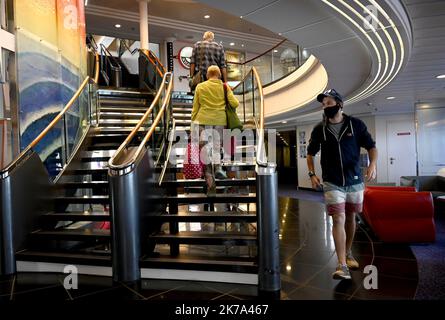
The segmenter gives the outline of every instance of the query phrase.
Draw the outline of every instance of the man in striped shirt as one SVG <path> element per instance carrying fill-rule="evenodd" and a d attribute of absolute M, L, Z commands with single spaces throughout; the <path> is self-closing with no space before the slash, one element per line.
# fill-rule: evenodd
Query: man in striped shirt
<path fill-rule="evenodd" d="M 220 68 L 223 82 L 227 82 L 227 73 L 226 66 L 224 49 L 222 45 L 214 41 L 214 33 L 210 31 L 206 31 L 203 36 L 203 40 L 195 43 L 193 49 L 191 60 L 190 75 L 191 79 L 199 70 L 201 73 L 201 82 L 206 81 L 206 74 L 208 67 L 212 65 L 216 65 Z"/>

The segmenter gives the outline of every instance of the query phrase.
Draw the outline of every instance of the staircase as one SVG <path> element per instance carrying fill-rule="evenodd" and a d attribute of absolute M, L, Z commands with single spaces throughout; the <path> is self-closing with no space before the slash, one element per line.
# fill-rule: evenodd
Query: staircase
<path fill-rule="evenodd" d="M 26 249 L 19 251 L 16 255 L 17 261 L 33 261 L 101 266 L 111 266 L 110 229 L 110 200 L 107 162 L 128 135 L 147 109 L 153 99 L 153 94 L 135 91 L 102 89 L 98 91 L 100 106 L 98 116 L 98 126 L 91 129 L 83 145 L 75 159 L 65 170 L 55 186 L 57 195 L 53 200 L 54 210 L 41 216 L 40 221 L 40 228 L 32 232 Z M 139 144 L 141 138 L 146 131 L 142 128 L 132 144 Z"/>
<path fill-rule="evenodd" d="M 98 89 L 99 105 L 96 121 L 88 120 L 98 124 L 91 127 L 75 155 L 51 188 L 51 194 L 44 195 L 51 203 L 51 209 L 45 210 L 38 202 L 43 193 L 32 197 L 33 218 L 39 216 L 39 224 L 19 222 L 20 230 L 31 230 L 24 247 L 8 260 L 14 262 L 7 266 L 12 271 L 16 260 L 18 271 L 33 271 L 38 263 L 50 263 L 46 267 L 39 265 L 40 270 L 60 272 L 60 268 L 50 264 L 74 264 L 86 269 L 80 273 L 110 275 L 117 281 L 135 281 L 145 278 L 212 281 L 245 284 L 258 284 L 259 290 L 279 292 L 279 267 L 278 210 L 275 169 L 259 156 L 257 162 L 256 137 L 244 139 L 241 149 L 243 154 L 239 162 L 232 159 L 222 164 L 229 178 L 217 181 L 217 195 L 209 198 L 204 192 L 204 179 L 186 180 L 182 173 L 183 165 L 181 161 L 171 163 L 166 160 L 172 150 L 178 155 L 185 155 L 186 145 L 167 141 L 168 132 L 190 134 L 192 102 L 171 101 L 173 82 L 172 73 L 165 73 L 157 94 L 122 89 L 118 90 Z M 22 154 L 22 176 L 27 178 L 34 167 L 40 170 L 40 179 L 47 179 L 38 155 L 33 152 L 28 162 Z M 254 121 L 258 129 L 264 125 L 264 104 L 257 106 L 257 115 L 250 111 L 248 103 L 244 101 L 243 114 L 252 113 L 246 121 Z M 143 124 L 139 123 L 149 107 L 152 112 Z M 29 188 L 33 193 L 38 185 L 34 183 Z M 262 93 L 258 84 L 252 90 Z M 31 214 L 22 209 L 20 215 Z M 96 267 L 108 267 L 99 272 Z M 20 176 L 14 179 L 23 184 Z M 23 208 L 14 201 L 14 207 Z M 257 83 L 259 78 L 253 67 Z M 110 236 L 110 225 L 114 232 Z"/>
<path fill-rule="evenodd" d="M 205 183 L 204 179 L 190 180 L 184 179 L 182 172 L 182 160 L 175 165 L 169 164 L 164 178 L 161 185 L 166 191 L 166 196 L 161 199 L 167 205 L 167 213 L 150 217 L 151 222 L 162 225 L 161 232 L 150 236 L 150 241 L 156 244 L 155 253 L 142 257 L 140 264 L 143 275 L 149 277 L 156 274 L 156 270 L 163 269 L 181 270 L 177 277 L 191 277 L 186 271 L 197 272 L 196 277 L 204 279 L 209 276 L 215 281 L 232 282 L 256 284 L 258 271 L 257 255 L 256 208 L 257 196 L 255 191 L 256 185 L 254 157 L 248 158 L 244 155 L 243 162 L 239 163 L 230 162 L 222 164 L 229 178 L 224 180 L 216 180 L 217 186 L 217 197 L 208 197 L 203 192 L 203 187 Z M 176 124 L 176 131 L 184 131 L 190 134 L 191 103 L 173 102 L 172 109 L 172 115 Z M 185 155 L 185 148 L 172 144 L 177 155 Z M 254 147 L 254 141 L 248 141 L 243 148 Z M 234 277 L 234 273 L 246 274 L 247 276 Z"/>

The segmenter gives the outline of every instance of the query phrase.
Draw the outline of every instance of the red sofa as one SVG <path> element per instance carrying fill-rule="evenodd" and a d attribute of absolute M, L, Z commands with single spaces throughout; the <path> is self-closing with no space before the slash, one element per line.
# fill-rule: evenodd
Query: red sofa
<path fill-rule="evenodd" d="M 413 243 L 428 242 L 435 242 L 434 206 L 431 192 L 416 192 L 415 187 L 380 187 L 368 186 L 365 190 L 362 216 L 372 229 L 379 239 L 385 242 Z"/>

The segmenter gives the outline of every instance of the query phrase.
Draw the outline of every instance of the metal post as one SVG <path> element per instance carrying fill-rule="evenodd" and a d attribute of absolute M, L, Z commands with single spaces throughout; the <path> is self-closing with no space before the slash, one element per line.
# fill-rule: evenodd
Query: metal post
<path fill-rule="evenodd" d="M 259 295 L 270 298 L 279 298 L 281 286 L 280 279 L 280 268 L 279 251 L 280 247 L 279 240 L 279 220 L 278 197 L 278 175 L 276 171 L 276 166 L 268 164 L 268 167 L 257 167 L 257 200 L 258 232 L 258 256 L 259 269 L 258 273 L 259 285 Z"/>
<path fill-rule="evenodd" d="M 113 280 L 116 281 L 130 282 L 140 280 L 139 260 L 141 255 L 141 247 L 139 229 L 140 231 L 140 216 L 138 180 L 137 171 L 133 171 L 125 175 L 110 176 L 111 206 L 112 225 L 111 229 L 112 241 L 112 258 Z"/>

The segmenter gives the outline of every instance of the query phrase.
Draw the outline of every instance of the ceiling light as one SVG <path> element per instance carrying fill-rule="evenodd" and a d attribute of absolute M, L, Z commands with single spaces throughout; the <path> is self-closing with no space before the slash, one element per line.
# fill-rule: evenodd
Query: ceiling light
<path fill-rule="evenodd" d="M 282 124 L 287 124 L 287 121 L 282 121 Z"/>
<path fill-rule="evenodd" d="M 244 47 L 246 45 L 243 44 L 240 46 Z"/>
<path fill-rule="evenodd" d="M 274 53 L 277 53 L 279 51 L 276 49 L 275 48 Z"/>
<path fill-rule="evenodd" d="M 115 27 L 117 28 L 121 28 L 121 25 L 120 24 L 116 24 Z"/>
<path fill-rule="evenodd" d="M 287 265 L 286 268 L 287 271 L 291 271 L 292 268 L 291 265 Z"/>
<path fill-rule="evenodd" d="M 393 96 L 388 97 L 385 99 L 389 100 L 393 100 L 397 98 Z"/>
<path fill-rule="evenodd" d="M 205 15 L 204 17 L 205 19 L 209 19 L 210 17 L 210 15 Z"/>
<path fill-rule="evenodd" d="M 236 43 L 232 42 L 231 41 L 230 46 L 234 46 L 235 44 Z"/>
<path fill-rule="evenodd" d="M 88 4 L 88 0 L 85 0 L 84 5 L 85 6 L 89 5 Z"/>
<path fill-rule="evenodd" d="M 445 79 L 445 74 L 441 75 L 440 75 L 435 78 L 439 79 Z"/>

